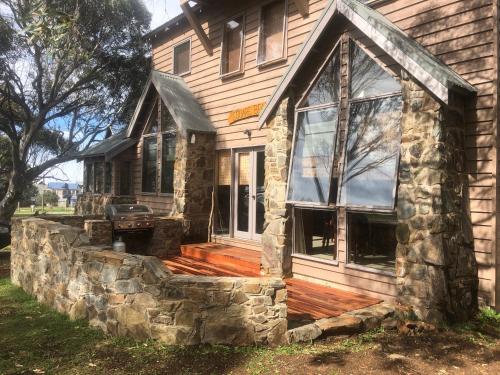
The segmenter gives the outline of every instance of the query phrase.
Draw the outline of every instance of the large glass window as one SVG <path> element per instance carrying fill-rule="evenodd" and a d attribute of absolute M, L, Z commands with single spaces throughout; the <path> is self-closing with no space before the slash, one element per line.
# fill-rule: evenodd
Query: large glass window
<path fill-rule="evenodd" d="M 221 60 L 221 75 L 242 71 L 242 59 L 244 39 L 244 16 L 239 16 L 225 22 L 224 26 L 222 47 Z"/>
<path fill-rule="evenodd" d="M 258 63 L 259 64 L 279 59 L 285 56 L 286 3 L 286 0 L 279 0 L 262 7 L 261 12 L 261 22 L 259 30 L 259 36 Z"/>
<path fill-rule="evenodd" d="M 217 193 L 216 197 L 217 203 L 217 209 L 215 217 L 215 223 L 214 228 L 216 234 L 221 234 L 228 235 L 230 230 L 231 184 L 231 180 L 232 176 L 231 171 L 231 151 L 229 150 L 218 151 L 217 158 Z"/>
<path fill-rule="evenodd" d="M 174 47 L 173 54 L 173 73 L 177 75 L 181 75 L 189 73 L 191 69 L 191 40 L 186 41 L 181 43 Z"/>
<path fill-rule="evenodd" d="M 112 176 L 113 178 L 112 171 L 112 165 L 110 162 L 106 162 L 105 165 L 104 192 L 107 193 L 111 193 L 112 187 Z"/>
<path fill-rule="evenodd" d="M 337 213 L 333 210 L 317 210 L 296 208 L 294 211 L 295 238 L 294 236 L 294 253 L 299 254 L 308 255 L 316 258 L 328 260 L 337 260 Z"/>
<path fill-rule="evenodd" d="M 328 203 L 331 179 L 331 171 L 334 152 L 337 129 L 338 117 L 338 111 L 336 107 L 323 109 L 303 111 L 298 113 L 291 173 L 288 192 L 288 200 L 298 202 L 308 202 L 324 204 Z"/>
<path fill-rule="evenodd" d="M 129 161 L 125 161 L 120 163 L 119 176 L 119 189 L 120 195 L 131 195 L 131 185 L 132 167 L 132 163 Z"/>
<path fill-rule="evenodd" d="M 152 193 L 156 193 L 157 169 L 157 136 L 151 136 L 149 137 L 143 137 L 143 157 L 142 180 L 142 192 Z"/>
<path fill-rule="evenodd" d="M 104 189 L 104 163 L 102 162 L 96 162 L 94 165 L 94 192 L 97 193 L 102 193 Z"/>
<path fill-rule="evenodd" d="M 173 193 L 174 189 L 173 185 L 174 179 L 175 152 L 176 148 L 176 138 L 175 133 L 164 133 L 162 136 L 162 149 L 161 190 L 162 193 Z"/>

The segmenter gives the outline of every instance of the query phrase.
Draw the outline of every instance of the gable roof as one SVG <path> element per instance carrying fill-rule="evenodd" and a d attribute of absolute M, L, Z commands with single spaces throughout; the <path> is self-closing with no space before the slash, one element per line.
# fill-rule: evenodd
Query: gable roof
<path fill-rule="evenodd" d="M 457 90 L 467 93 L 473 93 L 477 92 L 476 88 L 463 79 L 456 73 L 378 12 L 356 0 L 330 0 L 327 6 L 298 52 L 294 61 L 287 70 L 259 116 L 259 121 L 261 128 L 273 112 L 290 84 L 322 35 L 336 17 L 343 16 L 352 24 L 363 33 L 444 103 L 448 103 L 449 90 Z"/>
<path fill-rule="evenodd" d="M 147 94 L 152 87 L 157 91 L 172 116 L 180 131 L 184 132 L 184 135 L 188 131 L 207 133 L 215 133 L 216 129 L 212 124 L 199 103 L 181 77 L 153 70 L 146 84 L 133 116 L 127 130 L 126 136 L 130 137 L 137 124 L 138 118 L 144 104 Z"/>
<path fill-rule="evenodd" d="M 79 154 L 78 159 L 79 160 L 86 158 L 104 156 L 106 161 L 109 160 L 121 152 L 127 149 L 137 143 L 137 140 L 132 139 L 126 137 L 125 131 L 122 131 L 105 139 L 99 142 L 93 146 L 83 151 Z"/>

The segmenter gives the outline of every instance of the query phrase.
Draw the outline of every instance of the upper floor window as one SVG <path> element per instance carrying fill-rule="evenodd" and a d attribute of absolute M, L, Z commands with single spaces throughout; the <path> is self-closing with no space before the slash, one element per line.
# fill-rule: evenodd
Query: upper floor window
<path fill-rule="evenodd" d="M 189 73 L 191 69 L 191 40 L 189 39 L 175 46 L 173 50 L 173 73 L 177 75 L 181 75 Z"/>
<path fill-rule="evenodd" d="M 224 23 L 221 59 L 221 67 L 220 74 L 223 75 L 242 71 L 243 61 L 244 30 L 244 16 L 238 16 Z"/>
<path fill-rule="evenodd" d="M 285 37 L 286 31 L 286 15 L 287 4 L 286 0 L 279 0 L 266 5 L 262 7 L 261 12 L 259 35 L 259 42 L 257 63 L 260 64 L 280 59 L 285 57 L 286 41 Z"/>

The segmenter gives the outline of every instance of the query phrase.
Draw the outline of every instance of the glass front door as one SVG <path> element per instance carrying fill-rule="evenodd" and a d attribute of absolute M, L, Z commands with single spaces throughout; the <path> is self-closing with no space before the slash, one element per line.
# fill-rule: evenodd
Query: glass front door
<path fill-rule="evenodd" d="M 263 231 L 264 223 L 264 150 L 244 150 L 235 152 L 235 172 L 234 190 L 235 194 L 234 199 L 235 203 L 234 216 L 234 231 L 235 237 L 244 238 L 254 240 L 259 240 Z"/>

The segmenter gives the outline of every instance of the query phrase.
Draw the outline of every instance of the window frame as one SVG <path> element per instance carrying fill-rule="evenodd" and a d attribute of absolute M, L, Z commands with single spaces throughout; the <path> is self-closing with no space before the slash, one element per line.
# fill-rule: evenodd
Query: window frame
<path fill-rule="evenodd" d="M 293 169 L 293 165 L 295 152 L 297 131 L 299 113 L 302 112 L 332 108 L 337 108 L 337 126 L 336 135 L 334 143 L 334 150 L 331 163 L 332 167 L 330 173 L 330 184 L 332 179 L 334 170 L 333 165 L 339 145 L 339 133 L 341 122 L 341 114 L 342 88 L 341 84 L 339 88 L 339 98 L 338 102 L 322 104 L 308 107 L 301 107 L 302 104 L 314 85 L 322 74 L 324 69 L 339 47 L 339 56 L 342 56 L 341 44 L 342 42 L 340 38 L 335 44 L 318 70 L 295 106 L 294 111 L 294 127 L 293 131 L 291 155 L 289 165 L 289 170 L 287 178 L 286 199 L 286 203 L 301 207 L 330 208 L 336 209 L 338 203 L 330 201 L 330 190 L 329 192 L 327 204 L 321 203 L 288 200 L 289 195 L 290 181 Z M 340 71 L 340 75 L 342 79 L 342 72 Z M 340 178 L 338 184 L 338 188 L 340 185 Z M 343 65 L 340 63 L 340 70 Z"/>
<path fill-rule="evenodd" d="M 219 77 L 222 79 L 227 78 L 238 75 L 244 72 L 245 68 L 245 63 L 244 59 L 245 55 L 246 27 L 246 16 L 243 12 L 235 15 L 224 20 L 222 24 L 222 34 L 221 49 L 219 69 Z M 226 38 L 225 27 L 228 22 L 235 19 L 240 17 L 242 18 L 242 36 L 240 46 L 240 56 L 239 65 L 238 69 L 230 72 L 223 73 L 224 55 L 224 48 L 226 44 Z"/>
<path fill-rule="evenodd" d="M 192 39 L 193 38 L 189 37 L 177 43 L 172 46 L 172 73 L 175 75 L 182 77 L 190 74 L 192 69 Z M 184 72 L 176 73 L 176 67 L 175 60 L 176 48 L 177 48 L 186 43 L 189 43 L 189 54 L 188 52 L 189 59 L 188 66 L 189 66 L 188 70 Z"/>
<path fill-rule="evenodd" d="M 270 0 L 260 6 L 258 24 L 258 31 L 257 49 L 256 64 L 258 68 L 262 68 L 282 61 L 286 61 L 288 56 L 288 45 L 287 41 L 288 31 L 288 0 Z M 262 33 L 263 29 L 263 12 L 266 7 L 272 4 L 278 2 L 284 2 L 283 27 L 282 49 L 281 56 L 279 57 L 268 60 L 262 60 L 261 52 L 262 48 L 261 44 L 263 41 L 263 37 Z"/>
<path fill-rule="evenodd" d="M 346 208 L 346 215 L 348 211 L 361 212 L 391 213 L 395 212 L 397 201 L 398 176 L 401 154 L 401 149 L 399 148 L 396 158 L 396 166 L 394 176 L 396 182 L 394 185 L 392 194 L 393 200 L 393 204 L 392 208 L 389 208 L 372 205 L 353 205 L 341 203 L 341 194 L 344 177 L 344 173 L 346 166 L 346 160 L 348 133 L 349 124 L 351 119 L 351 104 L 357 104 L 376 100 L 385 99 L 402 96 L 402 89 L 399 91 L 376 96 L 370 96 L 362 98 L 351 99 L 351 60 L 351 43 L 353 43 L 372 59 L 378 66 L 392 76 L 391 72 L 388 72 L 386 68 L 377 61 L 372 55 L 367 52 L 365 48 L 358 43 L 350 36 L 347 43 L 348 47 L 347 82 L 347 91 L 346 124 L 347 125 L 345 137 L 346 137 L 339 161 L 340 165 L 339 172 L 338 190 L 336 206 Z"/>
<path fill-rule="evenodd" d="M 339 210 L 335 207 L 327 207 L 309 206 L 293 205 L 291 212 L 292 214 L 292 250 L 291 257 L 298 258 L 318 262 L 330 265 L 337 266 L 339 265 L 339 238 L 338 238 L 340 219 Z M 322 211 L 335 212 L 337 223 L 337 230 L 335 238 L 336 259 L 324 259 L 312 256 L 313 255 L 298 253 L 296 251 L 296 209 L 302 210 L 306 210 L 308 209 L 313 211 L 315 210 Z"/>
<path fill-rule="evenodd" d="M 176 159 L 174 159 L 173 170 L 172 169 L 173 179 L 172 188 L 172 192 L 163 192 L 162 189 L 163 174 L 164 170 L 163 165 L 163 154 L 164 150 L 163 146 L 164 144 L 163 140 L 164 136 L 171 136 L 174 141 L 175 148 L 174 151 L 174 156 L 177 149 L 177 131 L 165 131 L 159 133 L 159 137 L 161 146 L 160 173 L 159 195 L 164 196 L 173 196 L 175 191 L 175 186 L 174 188 L 175 180 L 175 165 Z"/>

